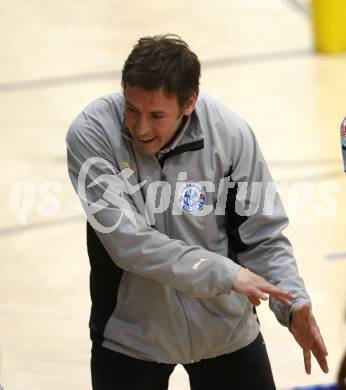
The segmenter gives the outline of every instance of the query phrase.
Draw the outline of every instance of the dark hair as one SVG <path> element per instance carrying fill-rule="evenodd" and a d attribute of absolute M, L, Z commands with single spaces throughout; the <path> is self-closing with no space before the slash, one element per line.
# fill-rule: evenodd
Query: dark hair
<path fill-rule="evenodd" d="M 144 89 L 151 90 L 155 90 L 163 87 L 164 91 L 169 94 L 176 94 L 179 106 L 182 108 L 194 92 L 198 96 L 199 89 L 200 67 L 200 63 L 197 56 L 192 52 L 187 44 L 178 36 L 174 34 L 166 34 L 140 38 L 125 62 L 122 72 L 122 79 L 121 83 L 124 90 L 128 84 L 131 86 L 137 85 Z"/>

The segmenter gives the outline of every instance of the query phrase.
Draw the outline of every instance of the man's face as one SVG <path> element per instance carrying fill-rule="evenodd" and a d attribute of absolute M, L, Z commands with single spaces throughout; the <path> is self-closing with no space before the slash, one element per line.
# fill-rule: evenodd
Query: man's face
<path fill-rule="evenodd" d="M 183 109 L 179 107 L 176 95 L 167 95 L 162 88 L 153 91 L 144 89 L 138 86 L 126 86 L 124 91 L 125 103 L 125 120 L 129 131 L 132 137 L 134 145 L 139 152 L 145 155 L 153 155 L 159 152 L 163 148 L 169 145 L 173 140 L 179 131 L 184 115 L 189 115 L 193 112 L 197 96 L 193 95 L 188 103 Z"/>

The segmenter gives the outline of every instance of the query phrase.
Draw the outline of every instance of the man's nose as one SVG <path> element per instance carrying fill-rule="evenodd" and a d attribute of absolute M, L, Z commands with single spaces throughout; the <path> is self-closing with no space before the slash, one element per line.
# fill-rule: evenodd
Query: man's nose
<path fill-rule="evenodd" d="M 138 118 L 135 129 L 136 131 L 136 135 L 139 136 L 143 136 L 149 133 L 150 133 L 150 129 L 148 121 L 146 120 L 144 116 Z"/>

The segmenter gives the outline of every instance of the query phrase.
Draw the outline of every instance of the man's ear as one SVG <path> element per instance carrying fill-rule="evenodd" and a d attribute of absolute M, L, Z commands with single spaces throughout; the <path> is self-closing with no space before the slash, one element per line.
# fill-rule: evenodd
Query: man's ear
<path fill-rule="evenodd" d="M 185 105 L 185 107 L 183 111 L 183 113 L 185 116 L 189 116 L 194 111 L 196 103 L 197 97 L 196 93 L 193 93 L 193 94 L 189 99 Z"/>

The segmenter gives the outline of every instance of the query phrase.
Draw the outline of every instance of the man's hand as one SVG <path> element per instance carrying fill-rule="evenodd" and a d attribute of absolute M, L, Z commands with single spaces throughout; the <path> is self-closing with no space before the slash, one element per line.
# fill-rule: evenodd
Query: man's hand
<path fill-rule="evenodd" d="M 233 283 L 232 289 L 237 292 L 246 296 L 252 304 L 256 306 L 260 305 L 261 300 L 267 300 L 269 295 L 285 305 L 289 306 L 294 298 L 294 295 L 279 288 L 273 285 L 268 282 L 263 278 L 245 268 L 241 268 L 238 274 L 236 279 Z"/>
<path fill-rule="evenodd" d="M 290 330 L 296 340 L 303 350 L 305 370 L 307 374 L 311 374 L 311 352 L 312 352 L 324 373 L 329 373 L 328 365 L 326 357 L 328 354 L 327 350 L 314 317 L 312 314 L 309 306 L 306 304 L 292 312 L 290 326 Z"/>

